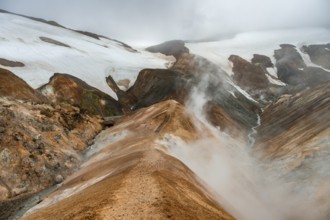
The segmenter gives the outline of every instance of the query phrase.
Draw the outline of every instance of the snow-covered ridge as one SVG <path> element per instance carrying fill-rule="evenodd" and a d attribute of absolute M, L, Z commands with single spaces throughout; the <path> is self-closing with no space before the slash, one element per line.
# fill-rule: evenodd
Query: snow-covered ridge
<path fill-rule="evenodd" d="M 12 14 L 0 13 L 0 58 L 24 63 L 25 67 L 8 67 L 0 65 L 0 67 L 8 69 L 23 79 L 35 89 L 48 82 L 49 78 L 56 72 L 67 73 L 77 77 L 89 84 L 107 93 L 116 98 L 116 96 L 108 86 L 105 81 L 105 77 L 111 74 L 116 81 L 123 79 L 129 79 L 132 86 L 140 70 L 147 68 L 166 68 L 166 65 L 169 60 L 165 57 L 143 51 L 139 51 L 135 53 L 126 49 L 118 42 L 104 38 L 98 40 L 76 32 L 74 31 L 40 22 Z M 70 46 L 71 47 L 65 47 L 53 44 L 44 41 L 39 37 L 46 37 Z"/>
<path fill-rule="evenodd" d="M 296 46 L 298 51 L 300 45 L 321 44 L 330 42 L 330 29 L 314 28 L 303 29 L 275 30 L 241 33 L 230 39 L 225 39 L 213 42 L 187 43 L 186 45 L 189 49 L 191 53 L 197 54 L 206 58 L 219 66 L 226 71 L 228 75 L 232 75 L 232 64 L 228 59 L 230 55 L 238 55 L 244 59 L 250 61 L 254 54 L 258 54 L 265 55 L 271 58 L 273 63 L 275 64 L 275 60 L 273 56 L 274 50 L 279 48 L 279 45 L 284 43 L 288 44 L 292 44 Z M 273 71 L 269 73 L 277 79 L 277 73 Z M 310 63 L 312 62 L 306 62 L 307 65 L 316 66 Z M 269 81 L 272 83 L 279 84 L 280 82 Z"/>

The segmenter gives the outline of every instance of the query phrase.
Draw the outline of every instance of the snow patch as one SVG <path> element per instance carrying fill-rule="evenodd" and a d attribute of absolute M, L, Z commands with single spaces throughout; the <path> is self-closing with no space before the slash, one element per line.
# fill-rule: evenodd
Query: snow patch
<path fill-rule="evenodd" d="M 256 103 L 259 103 L 249 95 L 246 91 L 242 89 L 238 86 L 234 84 L 232 84 L 236 89 L 248 99 Z"/>
<path fill-rule="evenodd" d="M 276 78 L 278 78 L 277 71 L 276 67 L 272 68 L 273 67 L 270 67 L 266 68 L 268 73 L 272 76 Z"/>
<path fill-rule="evenodd" d="M 267 78 L 270 83 L 276 85 L 284 86 L 287 85 L 283 82 L 277 79 L 272 78 L 270 75 L 266 74 L 265 74 Z"/>
<path fill-rule="evenodd" d="M 237 99 L 237 98 L 234 92 L 233 91 L 229 91 L 229 92 L 233 97 Z"/>

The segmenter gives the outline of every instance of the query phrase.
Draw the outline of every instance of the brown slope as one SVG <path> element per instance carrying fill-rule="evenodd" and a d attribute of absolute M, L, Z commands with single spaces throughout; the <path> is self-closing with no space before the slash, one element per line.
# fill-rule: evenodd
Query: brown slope
<path fill-rule="evenodd" d="M 89 85 L 83 81 L 73 76 L 66 74 L 55 73 L 50 79 L 48 83 L 40 88 L 39 89 L 46 97 L 54 103 L 61 104 L 69 104 L 77 106 L 91 114 L 96 114 L 100 115 L 104 117 L 107 116 L 120 115 L 122 114 L 121 105 L 117 101 L 107 94 Z"/>
<path fill-rule="evenodd" d="M 286 95 L 281 97 L 275 102 L 266 108 L 261 117 L 261 125 L 258 129 L 256 144 L 253 149 L 254 154 L 261 159 L 260 164 L 272 174 L 265 177 L 270 179 L 274 182 L 280 183 L 279 187 L 288 189 L 288 195 L 297 196 L 302 199 L 294 202 L 304 209 L 309 216 L 297 217 L 292 219 L 329 219 L 330 213 L 330 174 L 329 170 L 330 152 L 330 100 L 329 96 L 330 92 L 330 84 L 329 82 L 312 89 L 309 89 L 295 95 Z"/>
<path fill-rule="evenodd" d="M 138 111 L 131 115 L 121 119 L 116 126 L 103 132 L 99 139 L 106 139 L 117 136 L 126 132 L 125 138 L 104 145 L 102 149 L 90 158 L 77 173 L 67 180 L 59 190 L 51 195 L 40 204 L 40 208 L 29 214 L 24 219 L 151 219 L 234 219 L 229 215 L 212 198 L 209 193 L 192 172 L 181 162 L 165 153 L 162 146 L 158 140 L 166 138 L 166 134 L 170 133 L 185 140 L 195 140 L 198 136 L 197 127 L 181 105 L 174 101 L 169 100 Z M 92 184 L 87 187 L 83 188 L 78 192 L 56 201 L 53 198 L 78 187 L 89 182 Z"/>
<path fill-rule="evenodd" d="M 261 125 L 258 129 L 258 135 L 255 150 L 262 158 L 275 160 L 274 159 L 288 158 L 287 169 L 293 169 L 298 166 L 308 157 L 322 149 L 319 147 L 325 147 L 328 145 L 316 144 L 320 141 L 330 136 L 330 101 L 329 97 L 330 91 L 330 84 L 329 82 L 313 89 L 309 89 L 295 95 L 284 95 L 271 105 L 267 106 L 261 116 Z"/>
<path fill-rule="evenodd" d="M 28 101 L 36 102 L 38 103 L 47 102 L 47 99 L 41 95 L 38 91 L 35 90 L 26 83 L 25 81 L 18 77 L 13 73 L 8 70 L 0 68 L 0 97 L 7 97 Z"/>

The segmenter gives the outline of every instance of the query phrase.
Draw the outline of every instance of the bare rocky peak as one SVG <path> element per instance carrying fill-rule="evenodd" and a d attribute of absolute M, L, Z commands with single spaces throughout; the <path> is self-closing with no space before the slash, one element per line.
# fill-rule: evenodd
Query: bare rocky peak
<path fill-rule="evenodd" d="M 168 41 L 160 44 L 146 48 L 147 51 L 154 53 L 161 53 L 169 56 L 171 55 L 175 57 L 177 59 L 184 53 L 189 53 L 189 49 L 186 47 L 185 46 L 185 42 L 181 40 L 171 40 L 173 41 Z"/>

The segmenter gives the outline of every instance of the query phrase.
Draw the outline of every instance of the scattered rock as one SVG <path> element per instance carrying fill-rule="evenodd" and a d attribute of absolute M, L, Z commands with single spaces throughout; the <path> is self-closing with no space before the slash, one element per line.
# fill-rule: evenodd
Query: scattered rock
<path fill-rule="evenodd" d="M 10 164 L 11 158 L 11 152 L 8 148 L 4 148 L 0 153 L 0 160 L 2 165 L 7 166 Z"/>
<path fill-rule="evenodd" d="M 46 170 L 45 166 L 40 166 L 42 167 L 38 167 L 34 169 L 35 173 L 36 173 L 37 177 L 40 177 L 45 175 Z"/>
<path fill-rule="evenodd" d="M 23 188 L 13 188 L 11 192 L 13 196 L 16 196 L 27 192 L 28 191 L 26 187 L 21 187 Z"/>
<path fill-rule="evenodd" d="M 63 182 L 64 178 L 62 175 L 58 174 L 57 176 L 56 174 L 55 181 L 56 183 L 60 183 Z"/>
<path fill-rule="evenodd" d="M 10 193 L 6 187 L 0 185 L 0 201 L 2 201 L 8 198 L 10 194 Z"/>

